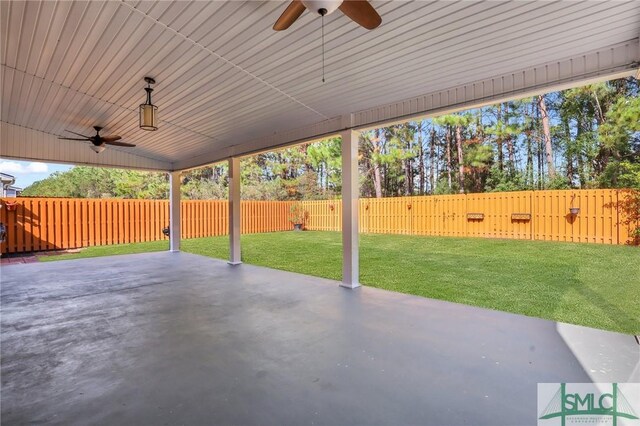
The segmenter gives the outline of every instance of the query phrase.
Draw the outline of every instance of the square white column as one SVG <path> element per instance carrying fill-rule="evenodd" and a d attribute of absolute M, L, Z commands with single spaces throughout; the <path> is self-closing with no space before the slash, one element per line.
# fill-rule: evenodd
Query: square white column
<path fill-rule="evenodd" d="M 230 249 L 230 258 L 228 263 L 232 265 L 237 265 L 242 263 L 241 258 L 241 247 L 240 243 L 241 227 L 241 209 L 240 186 L 240 158 L 233 157 L 229 161 L 229 227 Z"/>
<path fill-rule="evenodd" d="M 354 131 L 350 130 L 341 133 L 342 143 L 342 232 L 343 254 L 343 276 L 341 286 L 351 289 L 360 287 L 359 278 L 359 237 L 358 233 L 359 227 L 358 221 L 359 187 L 358 158 L 358 133 Z"/>
<path fill-rule="evenodd" d="M 170 252 L 176 252 L 180 251 L 181 231 L 181 190 L 180 173 L 179 171 L 169 172 L 170 190 L 170 209 L 170 222 L 169 226 L 170 230 Z"/>

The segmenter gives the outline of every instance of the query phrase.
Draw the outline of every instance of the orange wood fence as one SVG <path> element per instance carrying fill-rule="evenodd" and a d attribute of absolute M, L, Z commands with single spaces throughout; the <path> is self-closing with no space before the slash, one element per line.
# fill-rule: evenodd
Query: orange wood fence
<path fill-rule="evenodd" d="M 79 248 L 83 247 L 152 241 L 166 239 L 162 232 L 163 228 L 169 225 L 169 206 L 166 200 L 83 199 L 49 198 L 8 198 L 2 200 L 0 211 L 0 221 L 6 225 L 6 241 L 0 245 L 1 253 L 12 253 Z M 228 234 L 228 202 L 223 200 L 200 200 L 181 202 L 182 238 L 195 238 Z M 291 202 L 242 201 L 242 232 L 249 233 L 280 231 L 292 229 L 288 216 Z M 15 203 L 15 207 L 7 207 L 7 203 Z"/>
<path fill-rule="evenodd" d="M 561 191 L 531 191 L 458 195 L 404 197 L 360 200 L 360 232 L 371 233 L 521 239 L 619 244 L 630 243 L 631 227 L 624 224 L 625 213 L 619 206 L 626 192 L 615 190 L 565 190 Z M 169 207 L 167 200 L 77 199 L 49 198 L 16 198 L 2 200 L 0 220 L 7 228 L 6 241 L 0 245 L 3 254 L 150 241 L 166 239 L 161 230 L 169 224 Z M 224 200 L 182 201 L 182 238 L 195 238 L 228 234 L 228 203 Z M 266 201 L 242 201 L 242 233 L 254 233 L 290 230 L 289 211 L 294 202 Z M 341 229 L 341 200 L 324 200 L 301 202 L 308 214 L 306 229 L 336 231 Z M 581 209 L 576 216 L 569 213 L 572 207 Z M 15 207 L 8 209 L 7 204 L 15 203 Z"/>
<path fill-rule="evenodd" d="M 360 232 L 371 233 L 521 239 L 599 243 L 604 244 L 626 244 L 632 242 L 631 227 L 623 223 L 625 213 L 619 206 L 626 196 L 623 190 L 588 190 L 527 191 L 433 196 L 400 197 L 376 199 L 359 199 Z M 314 230 L 337 231 L 341 229 L 341 200 L 306 201 L 302 203 L 309 214 L 305 229 Z M 580 209 L 577 214 L 570 214 L 571 207 Z"/>

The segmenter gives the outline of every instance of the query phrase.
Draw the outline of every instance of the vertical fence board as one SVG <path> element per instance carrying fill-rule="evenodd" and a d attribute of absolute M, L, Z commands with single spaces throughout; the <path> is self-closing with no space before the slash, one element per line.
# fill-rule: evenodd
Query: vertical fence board
<path fill-rule="evenodd" d="M 41 231 L 40 218 L 41 214 L 40 210 L 41 200 L 37 199 L 33 199 L 31 205 L 31 220 L 32 246 L 34 251 L 39 251 L 44 249 L 40 246 L 42 242 L 40 233 Z M 28 250 L 28 247 L 25 248 Z"/>
<path fill-rule="evenodd" d="M 16 241 L 17 235 L 16 230 L 17 228 L 16 223 L 17 209 L 12 211 L 7 211 L 7 219 L 6 228 L 7 236 L 6 234 L 7 244 L 7 248 L 9 253 L 15 253 L 17 250 L 17 245 Z"/>
<path fill-rule="evenodd" d="M 48 249 L 56 249 L 58 246 L 58 233 L 57 228 L 60 226 L 56 226 L 56 204 L 54 199 L 46 199 L 47 207 L 47 233 Z"/>
<path fill-rule="evenodd" d="M 22 243 L 21 245 L 23 251 L 28 247 L 32 247 L 34 242 L 33 241 L 33 226 L 32 217 L 33 211 L 32 204 L 32 200 L 25 199 L 22 203 L 23 213 L 22 217 L 23 219 L 23 231 L 22 229 L 23 239 Z"/>

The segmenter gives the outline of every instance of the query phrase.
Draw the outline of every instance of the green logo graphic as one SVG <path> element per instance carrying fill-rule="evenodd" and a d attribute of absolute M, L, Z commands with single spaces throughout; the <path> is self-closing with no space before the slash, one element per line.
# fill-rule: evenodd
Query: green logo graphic
<path fill-rule="evenodd" d="M 617 422 L 618 418 L 623 418 L 635 420 L 639 418 L 624 395 L 619 389 L 617 383 L 613 383 L 611 393 L 602 393 L 598 396 L 593 392 L 567 392 L 566 387 L 566 383 L 561 383 L 559 388 L 539 417 L 540 421 L 559 417 L 561 421 L 561 425 L 565 426 L 566 418 L 572 416 L 608 416 L 612 418 L 612 425 L 617 426 Z"/>

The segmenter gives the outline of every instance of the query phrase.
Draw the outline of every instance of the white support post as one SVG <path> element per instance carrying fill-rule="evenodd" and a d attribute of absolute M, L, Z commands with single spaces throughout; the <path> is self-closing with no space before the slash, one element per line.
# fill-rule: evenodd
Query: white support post
<path fill-rule="evenodd" d="M 637 59 L 636 63 L 638 66 L 637 71 L 636 69 L 635 78 L 639 80 L 640 80 L 640 31 L 638 34 L 639 37 L 638 38 L 639 42 L 638 46 L 636 50 L 638 58 Z"/>
<path fill-rule="evenodd" d="M 228 264 L 235 265 L 241 264 L 241 248 L 240 243 L 241 227 L 240 182 L 240 159 L 236 157 L 232 157 L 229 161 L 229 227 L 230 249 L 230 258 Z"/>
<path fill-rule="evenodd" d="M 352 289 L 360 287 L 359 280 L 359 257 L 358 214 L 359 184 L 358 161 L 358 133 L 351 130 L 341 132 L 342 144 L 342 231 L 343 253 L 343 276 L 341 286 Z"/>
<path fill-rule="evenodd" d="M 170 252 L 176 252 L 180 251 L 181 229 L 181 216 L 180 212 L 181 196 L 181 192 L 180 171 L 169 172 L 170 182 L 170 222 L 169 226 L 170 230 Z"/>

